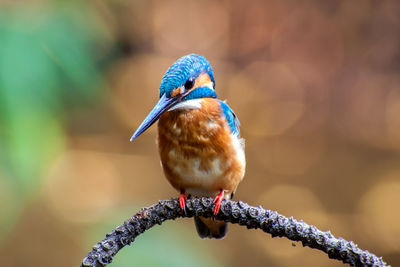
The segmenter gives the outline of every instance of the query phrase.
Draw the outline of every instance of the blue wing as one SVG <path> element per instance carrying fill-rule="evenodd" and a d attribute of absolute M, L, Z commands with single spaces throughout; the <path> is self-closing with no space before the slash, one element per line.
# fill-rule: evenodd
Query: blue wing
<path fill-rule="evenodd" d="M 223 112 L 233 134 L 237 134 L 240 138 L 240 128 L 239 130 L 240 123 L 234 112 L 232 110 L 226 103 L 220 100 L 218 100 L 221 106 Z"/>

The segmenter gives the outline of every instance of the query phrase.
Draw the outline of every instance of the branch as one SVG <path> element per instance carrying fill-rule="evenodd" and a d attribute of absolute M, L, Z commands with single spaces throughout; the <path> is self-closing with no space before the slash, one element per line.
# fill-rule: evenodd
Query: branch
<path fill-rule="evenodd" d="M 261 229 L 265 232 L 269 233 L 274 237 L 285 237 L 293 241 L 301 241 L 303 245 L 323 251 L 328 254 L 329 258 L 336 259 L 354 266 L 390 266 L 379 257 L 365 250 L 361 250 L 358 246 L 351 241 L 350 242 L 343 239 L 334 237 L 329 231 L 324 232 L 311 225 L 306 224 L 305 222 L 286 217 L 277 213 L 276 211 L 266 210 L 260 207 L 254 207 L 240 201 L 238 202 L 228 200 L 221 203 L 220 213 L 215 218 L 236 224 L 244 225 L 249 229 Z M 191 217 L 195 216 L 213 217 L 213 198 L 189 198 L 186 204 L 186 213 L 180 210 L 178 199 L 162 200 L 157 204 L 142 209 L 136 214 L 127 220 L 110 233 L 106 235 L 106 238 L 94 246 L 92 251 L 83 259 L 81 266 L 104 266 L 110 263 L 115 255 L 125 246 L 133 242 L 136 237 L 157 224 L 161 224 L 167 220 L 174 220 L 181 217 Z"/>

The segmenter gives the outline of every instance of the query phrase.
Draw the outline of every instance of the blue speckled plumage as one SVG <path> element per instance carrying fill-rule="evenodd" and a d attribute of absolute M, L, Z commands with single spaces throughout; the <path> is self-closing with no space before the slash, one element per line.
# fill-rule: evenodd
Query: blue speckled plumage
<path fill-rule="evenodd" d="M 239 138 L 240 136 L 240 127 L 239 129 L 240 123 L 238 119 L 235 114 L 226 103 L 220 100 L 218 100 L 220 104 L 226 119 L 227 119 L 228 124 L 232 132 L 233 133 L 238 135 Z"/>
<path fill-rule="evenodd" d="M 190 78 L 196 78 L 198 74 L 203 72 L 208 73 L 215 87 L 214 73 L 210 64 L 205 57 L 198 55 L 194 54 L 190 54 L 179 59 L 167 70 L 162 79 L 160 87 L 160 97 L 165 94 L 170 97 L 172 91 L 176 88 L 180 87 L 183 84 Z"/>
<path fill-rule="evenodd" d="M 217 96 L 216 92 L 208 87 L 199 87 L 189 93 L 185 98 L 184 96 L 184 100 L 188 100 L 205 97 L 216 98 L 217 98 Z"/>

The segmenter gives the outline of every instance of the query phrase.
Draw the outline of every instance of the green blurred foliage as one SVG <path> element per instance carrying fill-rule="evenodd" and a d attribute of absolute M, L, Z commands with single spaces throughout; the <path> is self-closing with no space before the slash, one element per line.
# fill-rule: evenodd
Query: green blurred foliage
<path fill-rule="evenodd" d="M 0 167 L 5 173 L 0 179 L 9 179 L 8 184 L 14 184 L 10 189 L 16 190 L 13 205 L 17 211 L 24 204 L 24 199 L 36 192 L 44 171 L 50 162 L 64 149 L 64 125 L 65 115 L 71 108 L 92 105 L 98 101 L 104 90 L 95 52 L 96 43 L 107 38 L 101 27 L 97 27 L 90 11 L 84 3 L 76 2 L 73 4 L 48 6 L 44 9 L 32 9 L 13 7 L 3 8 L 0 12 Z M 15 216 L 1 216 L 0 223 L 11 222 L 10 218 L 14 218 L 19 213 L 14 213 Z"/>

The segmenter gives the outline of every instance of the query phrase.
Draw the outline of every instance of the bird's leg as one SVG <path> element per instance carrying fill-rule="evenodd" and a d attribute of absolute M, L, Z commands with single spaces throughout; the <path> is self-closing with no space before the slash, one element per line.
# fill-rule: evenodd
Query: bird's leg
<path fill-rule="evenodd" d="M 185 194 L 184 190 L 181 190 L 181 192 L 179 198 L 179 203 L 180 207 L 184 212 L 185 210 L 185 206 L 187 198 L 187 196 Z"/>
<path fill-rule="evenodd" d="M 215 203 L 214 211 L 214 215 L 217 215 L 219 211 L 221 204 L 221 203 L 224 198 L 224 191 L 225 190 L 221 189 L 220 193 L 215 197 L 213 203 Z"/>

